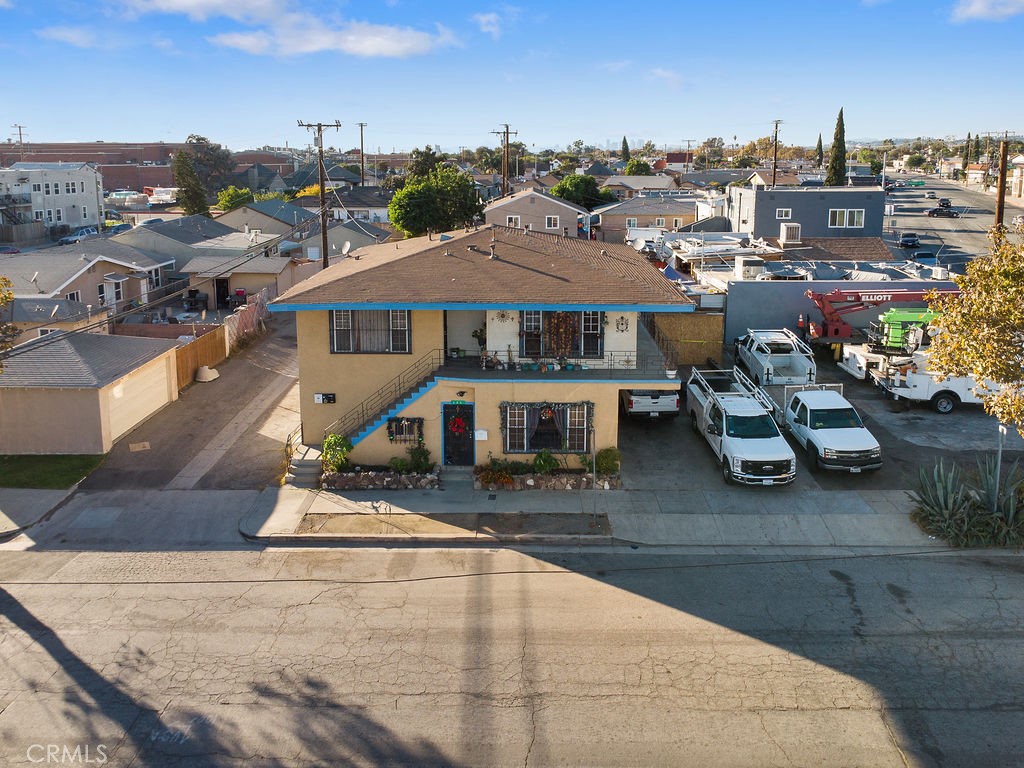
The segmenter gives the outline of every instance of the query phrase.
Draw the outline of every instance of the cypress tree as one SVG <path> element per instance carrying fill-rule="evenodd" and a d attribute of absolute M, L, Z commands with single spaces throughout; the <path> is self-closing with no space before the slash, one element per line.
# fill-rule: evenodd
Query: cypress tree
<path fill-rule="evenodd" d="M 820 169 L 822 167 L 824 158 L 823 147 L 821 134 L 819 133 L 815 150 L 815 166 Z"/>
<path fill-rule="evenodd" d="M 845 186 L 847 182 L 846 176 L 847 172 L 844 117 L 842 107 L 838 114 L 831 149 L 825 182 L 825 186 Z"/>
<path fill-rule="evenodd" d="M 621 157 L 622 161 L 628 163 L 631 158 L 631 154 L 626 137 L 624 136 L 622 140 L 621 151 Z"/>
<path fill-rule="evenodd" d="M 967 165 L 970 161 L 971 150 L 972 146 L 972 141 L 970 132 L 968 132 L 966 140 L 962 150 L 962 170 L 966 170 Z"/>
<path fill-rule="evenodd" d="M 209 217 L 209 209 L 204 188 L 193 166 L 193 159 L 191 153 L 185 150 L 178 150 L 174 155 L 172 163 L 172 173 L 175 185 L 179 188 L 178 195 L 178 203 L 187 215 L 201 214 Z"/>

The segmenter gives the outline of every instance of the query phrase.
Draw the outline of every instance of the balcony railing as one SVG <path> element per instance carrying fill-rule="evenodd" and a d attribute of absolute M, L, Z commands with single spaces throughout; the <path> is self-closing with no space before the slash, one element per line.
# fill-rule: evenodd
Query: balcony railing
<path fill-rule="evenodd" d="M 26 193 L 24 194 L 0 194 L 0 205 L 31 205 L 31 195 Z"/>

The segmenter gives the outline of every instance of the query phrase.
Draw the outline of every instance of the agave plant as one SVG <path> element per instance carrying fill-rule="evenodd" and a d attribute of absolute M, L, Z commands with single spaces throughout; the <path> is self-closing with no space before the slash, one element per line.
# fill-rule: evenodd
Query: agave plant
<path fill-rule="evenodd" d="M 1024 482 L 1024 475 L 1019 470 L 1018 461 L 1014 461 L 1007 471 L 1001 472 L 996 458 L 990 455 L 986 455 L 977 459 L 978 478 L 977 493 L 979 502 L 986 510 L 993 511 L 995 515 L 1011 529 L 1015 526 L 1019 489 Z"/>
<path fill-rule="evenodd" d="M 964 546 L 972 537 L 972 531 L 977 525 L 975 512 L 976 502 L 970 488 L 965 482 L 960 468 L 953 462 L 948 468 L 941 458 L 929 473 L 925 468 L 920 468 L 918 488 L 910 492 L 910 496 L 917 506 L 913 518 L 927 531 L 942 538 L 953 546 Z"/>

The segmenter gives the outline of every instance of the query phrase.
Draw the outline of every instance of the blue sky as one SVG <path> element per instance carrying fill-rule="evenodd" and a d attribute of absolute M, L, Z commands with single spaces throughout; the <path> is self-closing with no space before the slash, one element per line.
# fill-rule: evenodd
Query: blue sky
<path fill-rule="evenodd" d="M 448 151 L 499 143 L 492 132 L 507 122 L 527 146 L 560 148 L 577 139 L 599 146 L 618 146 L 623 136 L 672 148 L 714 136 L 741 143 L 770 134 L 773 120 L 781 119 L 780 141 L 812 146 L 820 132 L 829 143 L 839 108 L 844 108 L 847 141 L 1024 130 L 1021 102 L 1021 48 L 1024 37 L 1024 0 L 768 0 L 607 2 L 603 0 L 532 0 L 507 3 L 395 0 L 0 0 L 0 55 L 9 63 L 0 93 L 3 131 L 16 140 L 19 123 L 29 141 L 182 141 L 193 132 L 237 150 L 266 144 L 306 146 L 311 137 L 295 123 L 341 120 L 342 128 L 325 136 L 327 146 L 358 147 L 358 122 L 365 122 L 366 152 L 404 150 L 433 143 Z"/>

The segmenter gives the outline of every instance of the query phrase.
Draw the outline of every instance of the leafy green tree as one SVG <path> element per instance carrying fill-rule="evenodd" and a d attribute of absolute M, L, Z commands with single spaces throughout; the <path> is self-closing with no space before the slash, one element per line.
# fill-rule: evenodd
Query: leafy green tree
<path fill-rule="evenodd" d="M 648 140 L 642 146 L 638 154 L 643 157 L 650 157 L 655 156 L 658 152 L 657 148 L 652 141 Z"/>
<path fill-rule="evenodd" d="M 389 191 L 397 191 L 401 189 L 406 185 L 407 177 L 395 174 L 389 174 L 380 181 L 380 188 Z"/>
<path fill-rule="evenodd" d="M 447 231 L 463 226 L 482 214 L 483 207 L 471 176 L 451 167 L 439 166 L 424 176 L 409 176 L 402 190 L 397 191 L 389 205 L 389 220 L 408 236 L 424 235 L 427 231 Z"/>
<path fill-rule="evenodd" d="M 617 201 L 615 194 L 609 190 L 601 190 L 598 186 L 597 181 L 594 177 L 578 174 L 572 174 L 566 176 L 550 190 L 552 195 L 590 210 L 603 204 Z"/>
<path fill-rule="evenodd" d="M 652 175 L 653 172 L 649 163 L 638 158 L 634 157 L 627 163 L 624 171 L 625 175 L 639 175 L 641 176 Z"/>
<path fill-rule="evenodd" d="M 1024 437 L 1024 380 L 1021 349 L 1024 324 L 1024 243 L 1009 238 L 1006 228 L 1000 225 L 989 231 L 991 253 L 968 262 L 965 275 L 953 277 L 960 289 L 960 295 L 943 297 L 931 304 L 944 313 L 933 322 L 938 331 L 931 342 L 930 365 L 934 370 L 953 376 L 971 375 L 978 381 L 990 381 L 999 387 L 982 393 L 985 411 L 1001 423 L 1015 426 Z"/>
<path fill-rule="evenodd" d="M 622 161 L 628 163 L 631 158 L 629 146 L 627 140 L 625 136 L 623 136 L 621 147 L 620 157 Z"/>
<path fill-rule="evenodd" d="M 273 200 L 287 201 L 287 197 L 284 192 L 263 192 L 254 194 L 254 200 L 258 202 Z"/>
<path fill-rule="evenodd" d="M 0 322 L 0 353 L 4 352 L 12 346 L 15 338 L 19 335 L 19 331 L 12 323 Z M 0 275 L 0 309 L 13 301 L 13 293 L 11 281 L 5 275 Z M 3 357 L 0 355 L 0 375 L 3 371 Z"/>
<path fill-rule="evenodd" d="M 222 211 L 230 211 L 252 202 L 255 200 L 253 193 L 247 188 L 239 189 L 232 185 L 218 193 L 218 197 L 217 208 Z"/>
<path fill-rule="evenodd" d="M 825 186 L 845 186 L 847 182 L 846 147 L 845 142 L 845 129 L 843 111 L 841 107 L 837 118 L 833 140 L 830 149 L 830 156 L 825 181 Z"/>
<path fill-rule="evenodd" d="M 428 145 L 424 149 L 414 148 L 410 154 L 410 159 L 406 170 L 407 176 L 426 177 L 439 165 L 445 160 L 445 155 L 436 153 L 433 148 Z"/>
<path fill-rule="evenodd" d="M 822 167 L 824 160 L 822 137 L 820 133 L 819 134 L 814 152 L 814 159 L 815 167 L 820 168 Z"/>
<path fill-rule="evenodd" d="M 200 182 L 208 200 L 214 200 L 217 191 L 225 187 L 235 168 L 235 164 L 230 151 L 219 144 L 210 142 L 206 137 L 192 134 L 187 138 L 188 150 L 192 157 L 192 167 Z"/>
<path fill-rule="evenodd" d="M 908 156 L 905 164 L 907 168 L 914 169 L 918 169 L 924 166 L 927 160 L 923 155 L 916 153 Z"/>
<path fill-rule="evenodd" d="M 740 155 L 731 163 L 732 167 L 740 169 L 745 168 L 756 168 L 759 164 L 757 158 L 749 155 Z"/>
<path fill-rule="evenodd" d="M 858 158 L 859 162 L 869 164 L 872 174 L 877 175 L 881 173 L 882 167 L 882 162 L 876 151 L 870 148 L 862 148 L 858 153 Z"/>
<path fill-rule="evenodd" d="M 724 156 L 724 140 L 719 137 L 708 137 L 698 148 L 695 160 L 695 166 L 700 169 L 704 169 L 717 167 L 721 162 Z"/>
<path fill-rule="evenodd" d="M 172 165 L 172 172 L 175 186 L 179 188 L 178 195 L 178 203 L 186 215 L 200 214 L 209 216 L 209 207 L 207 201 L 207 195 L 202 183 L 193 167 L 193 158 L 190 152 L 186 150 L 180 150 L 174 154 Z"/>

